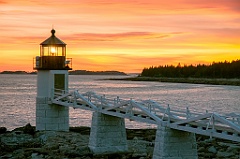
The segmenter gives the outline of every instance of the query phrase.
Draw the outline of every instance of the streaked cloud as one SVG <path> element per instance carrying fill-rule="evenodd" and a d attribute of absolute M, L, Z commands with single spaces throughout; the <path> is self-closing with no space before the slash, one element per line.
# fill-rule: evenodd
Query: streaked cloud
<path fill-rule="evenodd" d="M 68 39 L 77 39 L 80 41 L 118 41 L 134 39 L 136 40 L 147 39 L 159 39 L 166 38 L 182 33 L 161 33 L 143 32 L 126 32 L 124 33 L 104 33 L 106 34 L 98 33 L 88 33 L 76 34 L 68 37 Z"/>
<path fill-rule="evenodd" d="M 0 71 L 9 69 L 14 70 L 23 69 L 32 70 L 32 57 L 36 56 L 39 52 L 39 44 L 44 40 L 51 35 L 50 32 L 53 26 L 56 30 L 56 35 L 67 43 L 68 56 L 74 58 L 74 69 L 89 69 L 93 70 L 114 69 L 127 72 L 138 71 L 145 67 L 162 64 L 175 64 L 180 63 L 184 64 L 209 63 L 220 60 L 232 60 L 239 59 L 240 42 L 240 5 L 239 0 L 174 0 L 170 1 L 152 0 L 80 0 L 54 0 L 50 1 L 30 0 L 0 0 L 0 40 L 1 54 Z"/>

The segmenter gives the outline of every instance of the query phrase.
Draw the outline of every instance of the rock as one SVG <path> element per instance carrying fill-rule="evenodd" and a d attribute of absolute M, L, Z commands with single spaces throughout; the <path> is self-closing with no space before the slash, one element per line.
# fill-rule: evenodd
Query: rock
<path fill-rule="evenodd" d="M 5 127 L 0 127 L 0 134 L 3 134 L 7 132 L 7 128 Z"/>
<path fill-rule="evenodd" d="M 31 157 L 33 158 L 39 155 L 37 154 L 39 153 L 32 153 Z"/>
<path fill-rule="evenodd" d="M 35 133 L 35 127 L 32 127 L 29 122 L 23 129 L 23 132 L 26 134 L 34 135 Z"/>
<path fill-rule="evenodd" d="M 226 152 L 240 153 L 238 152 L 240 152 L 240 146 L 238 145 L 231 145 L 227 148 Z"/>
<path fill-rule="evenodd" d="M 85 127 L 81 128 L 74 128 L 72 132 L 45 131 L 41 131 L 33 132 L 34 127 L 29 124 L 24 127 L 18 128 L 11 132 L 6 132 L 0 135 L 0 159 L 5 158 L 18 158 L 41 159 L 45 158 L 48 159 L 68 159 L 72 158 L 81 159 L 151 159 L 152 157 L 154 146 L 155 130 L 143 129 L 137 129 L 139 130 L 131 129 L 127 129 L 128 140 L 127 140 L 129 152 L 124 154 L 103 154 L 97 156 L 90 151 L 88 146 L 89 138 L 89 128 Z M 208 137 L 198 136 L 198 159 L 207 159 L 211 158 L 216 159 L 226 158 L 233 159 L 240 158 L 239 154 L 240 150 L 240 145 L 238 142 L 234 142 L 218 139 L 209 140 Z"/>
<path fill-rule="evenodd" d="M 149 154 L 147 147 L 149 145 L 150 145 L 148 141 L 143 140 L 139 140 L 138 137 L 134 137 L 134 139 L 133 140 L 129 140 L 128 142 L 129 150 L 132 154 L 133 159 L 134 158 L 145 157 L 149 155 L 148 152 Z M 151 154 L 152 156 L 152 151 Z"/>
<path fill-rule="evenodd" d="M 198 152 L 205 152 L 207 150 L 203 147 L 199 147 L 198 150 Z"/>
<path fill-rule="evenodd" d="M 0 157 L 1 158 L 5 159 L 6 158 L 12 158 L 13 155 L 9 153 L 10 154 L 7 154 L 3 156 Z"/>
<path fill-rule="evenodd" d="M 49 138 L 56 136 L 56 132 L 52 131 L 41 131 L 43 132 L 39 132 L 36 134 L 35 135 L 36 138 L 40 138 L 39 139 L 43 145 L 44 144 L 45 144 Z"/>
<path fill-rule="evenodd" d="M 197 155 L 205 159 L 211 159 L 215 157 L 215 154 L 207 152 L 203 153 L 200 153 Z"/>
<path fill-rule="evenodd" d="M 25 157 L 25 153 L 24 149 L 20 149 L 13 151 L 12 154 L 14 157 L 15 158 L 20 158 L 18 159 L 23 158 L 27 158 Z M 27 157 L 27 154 L 26 155 Z"/>
<path fill-rule="evenodd" d="M 216 148 L 213 146 L 212 146 L 208 148 L 208 152 L 210 152 L 216 154 L 217 152 Z"/>
<path fill-rule="evenodd" d="M 90 135 L 90 127 L 80 126 L 82 127 L 71 127 L 70 126 L 69 131 L 74 132 L 81 133 L 83 135 Z"/>
<path fill-rule="evenodd" d="M 222 158 L 226 158 L 234 156 L 235 154 L 231 152 L 224 152 L 218 151 L 216 155 L 217 157 Z"/>
<path fill-rule="evenodd" d="M 82 146 L 84 147 L 80 147 L 75 150 L 79 152 L 81 153 L 81 156 L 90 155 L 92 154 L 88 146 Z"/>
<path fill-rule="evenodd" d="M 37 138 L 33 138 L 33 136 L 28 134 L 17 134 L 13 131 L 14 132 L 3 134 L 1 137 L 1 150 L 2 148 L 5 149 L 7 151 L 13 151 L 25 147 L 23 148 L 35 147 L 39 147 L 41 145 L 39 140 Z"/>

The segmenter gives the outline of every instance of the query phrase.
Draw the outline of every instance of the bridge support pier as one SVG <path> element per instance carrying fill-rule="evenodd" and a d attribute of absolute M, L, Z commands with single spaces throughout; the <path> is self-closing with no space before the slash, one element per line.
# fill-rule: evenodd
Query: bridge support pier
<path fill-rule="evenodd" d="M 69 131 L 69 111 L 68 107 L 52 104 L 48 104 L 48 97 L 37 97 L 36 100 L 36 130 L 42 130 L 61 131 Z"/>
<path fill-rule="evenodd" d="M 197 150 L 197 146 L 196 141 L 195 134 L 178 130 L 176 130 L 166 127 L 162 126 L 158 126 L 158 129 L 156 133 L 155 146 L 154 148 L 153 159 L 198 159 Z"/>
<path fill-rule="evenodd" d="M 126 135 L 125 122 L 123 118 L 116 117 L 96 112 L 93 112 L 91 129 L 89 143 L 89 148 L 96 154 L 101 154 L 126 152 L 128 149 Z"/>

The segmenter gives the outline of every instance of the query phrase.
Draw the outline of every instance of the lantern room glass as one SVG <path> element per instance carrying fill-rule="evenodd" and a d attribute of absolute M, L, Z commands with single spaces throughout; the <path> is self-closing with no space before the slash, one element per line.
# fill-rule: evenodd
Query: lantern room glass
<path fill-rule="evenodd" d="M 48 46 L 40 46 L 40 56 L 66 56 L 66 47 L 64 46 L 50 45 L 46 45 Z"/>

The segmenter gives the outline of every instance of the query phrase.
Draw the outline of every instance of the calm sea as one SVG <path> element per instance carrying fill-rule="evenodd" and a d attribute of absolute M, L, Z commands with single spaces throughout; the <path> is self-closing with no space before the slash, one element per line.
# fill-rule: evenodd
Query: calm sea
<path fill-rule="evenodd" d="M 240 114 L 240 86 L 234 86 L 209 85 L 191 84 L 170 83 L 152 82 L 130 81 L 102 80 L 108 78 L 122 78 L 127 76 L 105 76 L 71 75 L 69 78 L 69 85 L 70 89 L 77 89 L 81 92 L 84 93 L 88 91 L 93 91 L 101 95 L 106 95 L 106 97 L 115 97 L 119 96 L 121 98 L 139 100 L 151 99 L 159 102 L 162 106 L 166 106 L 169 104 L 171 108 L 178 109 L 185 109 L 189 107 L 191 111 L 204 112 L 208 110 L 212 112 L 225 113 L 235 112 Z M 35 125 L 35 109 L 36 87 L 36 75 L 12 75 L 0 74 L 0 127 L 6 127 L 11 130 L 17 127 L 26 125 L 27 123 L 31 123 L 31 125 Z M 92 112 L 84 110 L 70 108 L 70 126 L 91 126 L 91 118 Z M 126 120 L 126 126 L 129 128 L 140 128 L 153 127 L 155 126 L 142 123 L 139 123 Z"/>

